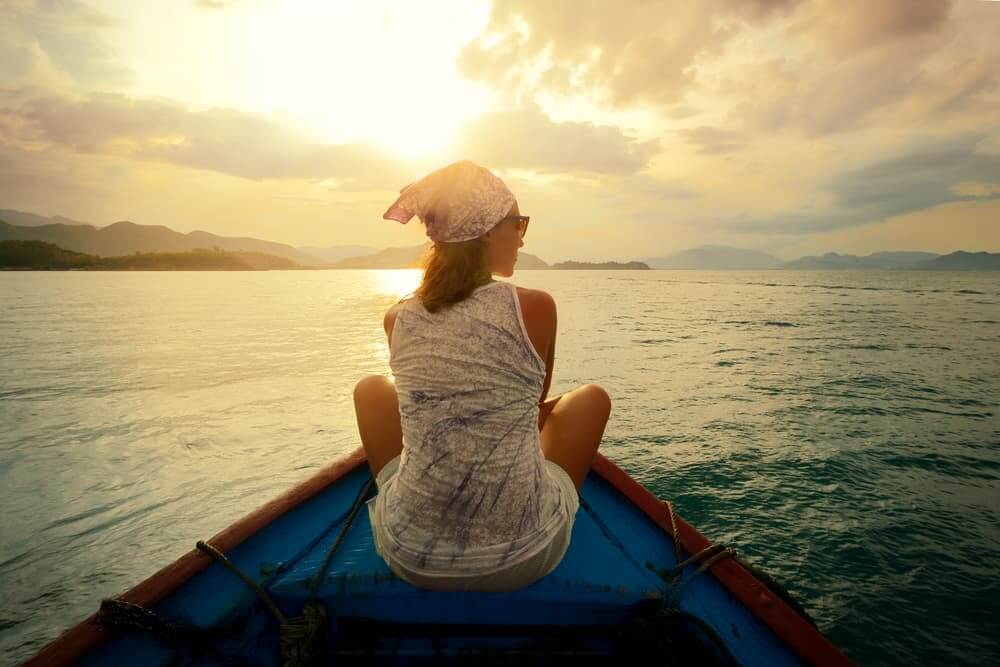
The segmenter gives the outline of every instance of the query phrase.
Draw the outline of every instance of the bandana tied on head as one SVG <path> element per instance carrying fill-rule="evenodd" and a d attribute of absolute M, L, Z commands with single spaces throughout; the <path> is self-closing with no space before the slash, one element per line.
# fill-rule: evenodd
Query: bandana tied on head
<path fill-rule="evenodd" d="M 400 195 L 384 214 L 383 219 L 396 221 L 405 224 L 416 214 L 425 225 L 428 237 L 435 242 L 460 242 L 480 237 L 506 216 L 515 202 L 515 197 L 503 181 L 486 169 L 467 160 L 463 160 L 444 167 L 403 188 Z"/>

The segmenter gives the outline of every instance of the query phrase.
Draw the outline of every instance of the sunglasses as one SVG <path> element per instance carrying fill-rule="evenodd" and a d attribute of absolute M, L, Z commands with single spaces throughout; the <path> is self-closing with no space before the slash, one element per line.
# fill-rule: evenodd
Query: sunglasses
<path fill-rule="evenodd" d="M 526 233 L 527 228 L 530 220 L 530 216 L 509 216 L 503 219 L 506 220 L 515 220 L 518 224 L 518 230 L 521 238 L 523 239 Z"/>

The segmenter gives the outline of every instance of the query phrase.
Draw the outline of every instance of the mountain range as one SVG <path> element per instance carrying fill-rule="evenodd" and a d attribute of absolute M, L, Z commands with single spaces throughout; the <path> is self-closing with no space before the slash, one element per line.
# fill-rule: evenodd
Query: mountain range
<path fill-rule="evenodd" d="M 127 220 L 100 227 L 59 216 L 47 218 L 33 213 L 11 210 L 0 210 L 0 240 L 36 240 L 51 243 L 67 250 L 105 257 L 154 252 L 181 252 L 198 249 L 217 249 L 232 252 L 255 252 L 288 259 L 303 267 L 372 269 L 418 267 L 430 244 L 408 247 L 381 249 L 360 245 L 298 247 L 249 237 L 227 237 L 200 231 L 181 233 L 164 226 L 140 225 Z M 666 255 L 646 258 L 642 262 L 655 269 L 747 270 L 786 269 L 846 270 L 853 269 L 970 270 L 1000 270 L 1000 253 L 960 251 L 943 256 L 927 252 L 878 252 L 863 256 L 829 253 L 819 256 L 808 256 L 786 262 L 764 252 L 717 245 L 706 245 Z M 520 252 L 517 267 L 523 269 L 547 269 L 552 267 L 536 255 Z"/>
<path fill-rule="evenodd" d="M 941 257 L 935 253 L 906 251 L 899 252 L 879 252 L 864 256 L 857 256 L 848 254 L 828 253 L 821 256 L 808 256 L 785 263 L 784 268 L 793 269 L 827 269 L 831 270 L 846 269 L 900 269 L 929 268 L 924 265 Z"/>
<path fill-rule="evenodd" d="M 734 270 L 741 269 L 748 270 L 782 268 L 782 261 L 768 254 L 758 251 L 722 246 L 706 245 L 678 252 L 667 256 L 651 257 L 641 260 L 653 269 L 673 269 Z"/>
<path fill-rule="evenodd" d="M 320 259 L 332 264 L 348 258 L 370 255 L 376 253 L 379 249 L 371 246 L 355 245 L 345 245 L 341 246 L 318 247 L 312 246 L 300 246 L 296 249 L 306 254 Z"/>
<path fill-rule="evenodd" d="M 99 228 L 86 224 L 69 224 L 61 223 L 27 226 L 17 226 L 9 224 L 0 217 L 0 240 L 37 240 L 51 243 L 67 250 L 105 257 L 150 252 L 180 252 L 198 249 L 219 249 L 232 252 L 255 252 L 289 259 L 304 267 L 327 267 L 328 262 L 304 253 L 289 245 L 246 237 L 225 237 L 201 231 L 196 231 L 184 234 L 162 226 L 149 226 L 123 221 Z"/>
<path fill-rule="evenodd" d="M 431 246 L 430 242 L 416 246 L 384 249 L 368 255 L 344 259 L 333 264 L 332 268 L 343 269 L 380 269 L 413 268 L 419 267 L 423 258 Z M 517 268 L 524 269 L 546 269 L 550 268 L 548 264 L 536 256 L 528 253 L 518 252 Z"/>

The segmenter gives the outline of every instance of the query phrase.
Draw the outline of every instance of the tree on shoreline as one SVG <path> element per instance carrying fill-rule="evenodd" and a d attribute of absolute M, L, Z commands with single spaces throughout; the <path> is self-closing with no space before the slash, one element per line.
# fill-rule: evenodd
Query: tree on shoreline
<path fill-rule="evenodd" d="M 129 270 L 244 270 L 299 269 L 300 265 L 289 259 L 255 252 L 229 252 L 216 247 L 212 249 L 197 249 L 185 252 L 151 253 L 136 252 L 130 255 L 103 257 L 66 250 L 54 244 L 42 241 L 9 240 L 0 242 L 0 268 L 17 269 L 56 269 Z"/>

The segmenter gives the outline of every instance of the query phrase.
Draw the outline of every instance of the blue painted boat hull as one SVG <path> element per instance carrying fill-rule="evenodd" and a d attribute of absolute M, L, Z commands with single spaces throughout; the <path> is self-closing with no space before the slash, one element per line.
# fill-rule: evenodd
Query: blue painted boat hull
<path fill-rule="evenodd" d="M 388 664 L 468 658 L 484 651 L 497 655 L 519 655 L 519 662 L 573 655 L 575 661 L 606 658 L 630 650 L 657 650 L 655 615 L 669 603 L 703 621 L 726 646 L 723 652 L 704 636 L 699 637 L 706 655 L 722 660 L 726 652 L 742 665 L 799 665 L 802 661 L 847 663 L 831 644 L 825 653 L 802 656 L 802 648 L 790 646 L 788 632 L 773 628 L 733 590 L 710 573 L 693 578 L 679 593 L 659 572 L 676 564 L 673 541 L 662 525 L 605 476 L 591 473 L 581 490 L 581 504 L 566 557 L 553 572 L 529 587 L 509 593 L 435 592 L 420 590 L 397 578 L 375 552 L 367 511 L 357 513 L 324 576 L 316 596 L 328 613 L 327 659 L 362 658 Z M 160 618 L 197 627 L 224 629 L 211 645 L 170 645 L 141 630 L 118 631 L 103 638 L 74 661 L 84 665 L 242 664 L 280 665 L 278 626 L 251 589 L 218 563 L 212 563 L 174 589 L 153 608 Z M 291 508 L 226 553 L 232 562 L 264 587 L 287 616 L 299 616 L 308 597 L 308 585 L 346 522 L 352 504 L 370 479 L 367 465 L 357 465 L 318 493 Z M 706 634 L 688 622 L 691 635 Z"/>

